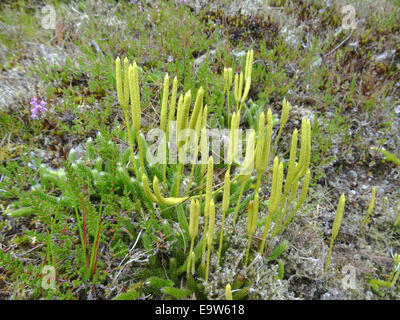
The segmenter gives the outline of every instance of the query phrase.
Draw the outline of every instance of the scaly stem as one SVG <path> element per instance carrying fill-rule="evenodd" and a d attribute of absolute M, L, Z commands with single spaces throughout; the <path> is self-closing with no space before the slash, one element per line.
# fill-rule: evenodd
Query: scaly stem
<path fill-rule="evenodd" d="M 280 127 L 280 129 L 278 133 L 277 137 L 275 141 L 271 152 L 273 156 L 275 149 L 275 148 L 277 144 L 278 140 L 279 141 L 283 128 L 284 127 Z"/>
<path fill-rule="evenodd" d="M 262 254 L 264 249 L 265 243 L 269 229 L 272 218 L 273 212 L 268 212 L 268 214 L 265 225 L 262 238 L 263 239 L 260 246 L 259 253 Z"/>
<path fill-rule="evenodd" d="M 259 191 L 261 182 L 262 174 L 262 172 L 258 173 L 257 174 L 256 186 L 255 191 L 257 192 Z"/>
<path fill-rule="evenodd" d="M 191 239 L 191 242 L 190 247 L 188 260 L 187 267 L 187 277 L 189 277 L 190 273 L 190 269 L 192 254 L 194 243 L 194 239 Z"/>
<path fill-rule="evenodd" d="M 248 244 L 246 252 L 245 260 L 244 265 L 247 266 L 247 264 L 249 253 L 251 243 L 251 239 L 252 237 L 250 234 L 248 237 Z"/>
<path fill-rule="evenodd" d="M 188 187 L 186 193 L 189 194 L 192 182 L 194 171 L 195 167 L 195 163 L 193 163 L 192 166 L 189 179 Z"/>
<path fill-rule="evenodd" d="M 167 171 L 167 160 L 166 156 L 167 150 L 165 150 L 165 154 L 164 152 L 165 158 L 163 159 L 165 163 L 163 163 L 163 180 L 165 184 L 167 181 L 166 173 Z"/>
<path fill-rule="evenodd" d="M 298 204 L 293 211 L 291 213 L 288 218 L 279 228 L 276 233 L 277 234 L 278 234 L 285 230 L 286 228 L 293 218 L 295 214 L 300 207 Z M 285 216 L 287 215 L 288 208 L 286 208 L 284 217 Z"/>
<path fill-rule="evenodd" d="M 177 179 L 176 189 L 175 192 L 175 196 L 178 197 L 179 195 L 180 185 L 182 172 L 183 168 L 183 164 L 179 163 L 178 164 L 178 174 L 176 179 Z"/>
<path fill-rule="evenodd" d="M 276 218 L 274 227 L 272 231 L 272 237 L 276 236 L 285 216 L 287 212 L 287 208 L 284 210 L 283 210 L 285 206 L 284 207 L 285 202 L 283 202 L 281 206 L 278 214 Z M 283 199 L 286 201 L 286 198 Z"/>
<path fill-rule="evenodd" d="M 327 260 L 325 266 L 325 273 L 327 272 L 329 265 L 331 257 L 332 250 L 333 244 L 333 240 L 334 240 L 332 237 L 330 244 Z"/>
<path fill-rule="evenodd" d="M 195 151 L 193 162 L 190 174 L 189 182 L 187 190 L 187 194 L 189 194 L 193 178 L 195 168 L 197 163 L 198 149 L 199 149 L 197 144 Z"/>
<path fill-rule="evenodd" d="M 138 177 L 138 171 L 135 159 L 133 147 L 133 142 L 130 127 L 128 114 L 126 108 L 123 108 L 125 119 L 125 124 L 127 128 L 128 138 L 129 143 L 130 147 L 131 154 L 133 166 L 135 173 L 136 177 Z"/>
<path fill-rule="evenodd" d="M 210 256 L 211 250 L 211 246 L 209 246 L 207 256 L 207 264 L 206 271 L 205 280 L 207 283 L 208 279 L 209 269 Z"/>
<path fill-rule="evenodd" d="M 136 132 L 136 137 L 138 145 L 139 150 L 140 162 L 141 167 L 142 171 L 142 173 L 145 173 L 144 160 L 143 156 L 143 152 L 141 140 L 140 133 L 138 129 Z"/>
<path fill-rule="evenodd" d="M 238 213 L 241 200 L 241 199 L 243 195 L 246 182 L 247 182 L 246 179 L 243 178 L 239 195 L 237 203 L 234 214 L 233 221 L 233 225 L 235 225 L 235 221 Z"/>
<path fill-rule="evenodd" d="M 220 234 L 219 246 L 217 260 L 217 266 L 219 266 L 221 256 L 222 248 L 223 235 L 224 231 L 224 226 L 226 211 L 222 212 L 222 218 Z"/>
<path fill-rule="evenodd" d="M 204 264 L 205 260 L 205 252 L 207 239 L 206 241 L 207 234 L 208 222 L 208 216 L 209 215 L 205 216 L 204 228 L 203 235 L 203 241 L 202 252 L 202 256 L 201 263 Z"/>

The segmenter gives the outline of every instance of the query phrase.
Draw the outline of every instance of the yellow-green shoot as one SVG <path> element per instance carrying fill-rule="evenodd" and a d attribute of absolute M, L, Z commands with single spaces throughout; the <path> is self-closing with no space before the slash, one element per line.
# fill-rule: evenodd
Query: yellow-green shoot
<path fill-rule="evenodd" d="M 244 265 L 246 266 L 247 264 L 251 242 L 252 237 L 256 229 L 257 225 L 258 210 L 259 202 L 259 196 L 257 191 L 254 198 L 254 200 L 249 202 L 248 209 L 247 231 L 248 235 L 248 244 L 245 257 Z"/>
<path fill-rule="evenodd" d="M 116 65 L 116 77 L 117 95 L 119 103 L 124 113 L 125 125 L 127 129 L 128 139 L 131 155 L 132 164 L 136 176 L 138 175 L 138 171 L 135 158 L 133 146 L 133 141 L 130 127 L 131 126 L 128 113 L 129 97 L 130 92 L 129 87 L 130 89 L 129 74 L 129 61 L 126 57 L 124 60 L 124 82 L 122 79 L 122 73 L 121 62 L 118 56 L 115 63 Z"/>
<path fill-rule="evenodd" d="M 362 222 L 361 227 L 360 225 L 360 230 L 362 230 L 365 224 L 369 222 L 370 220 L 370 214 L 371 214 L 374 207 L 376 194 L 376 189 L 374 186 L 372 189 L 372 194 L 368 209 L 367 214 L 363 221 Z"/>
<path fill-rule="evenodd" d="M 225 216 L 229 206 L 230 190 L 230 177 L 229 168 L 225 175 L 224 182 L 224 190 L 222 204 L 222 220 L 221 225 L 220 236 L 218 254 L 217 261 L 217 265 L 219 265 L 221 256 L 222 248 L 223 237 L 225 224 Z"/>
<path fill-rule="evenodd" d="M 199 218 L 200 210 L 200 204 L 198 200 L 194 200 L 192 199 L 190 207 L 190 211 L 189 230 L 189 234 L 191 242 L 190 246 L 188 262 L 187 267 L 187 274 L 189 277 L 189 273 L 192 257 L 193 247 L 194 245 L 194 241 L 198 233 Z"/>
<path fill-rule="evenodd" d="M 329 265 L 331 257 L 332 249 L 334 241 L 336 238 L 338 234 L 340 227 L 343 215 L 345 204 L 345 198 L 344 194 L 342 194 L 339 200 L 337 211 L 333 225 L 332 230 L 331 240 L 330 243 L 328 255 L 325 266 L 325 273 L 327 272 Z"/>
<path fill-rule="evenodd" d="M 207 264 L 205 280 L 207 283 L 208 279 L 210 260 L 211 249 L 213 240 L 215 223 L 215 205 L 213 200 L 212 199 L 209 205 L 209 223 L 207 239 Z"/>

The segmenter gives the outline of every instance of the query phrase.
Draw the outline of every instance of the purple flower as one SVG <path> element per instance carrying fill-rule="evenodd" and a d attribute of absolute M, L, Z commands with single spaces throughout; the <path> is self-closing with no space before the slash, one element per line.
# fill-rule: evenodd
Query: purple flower
<path fill-rule="evenodd" d="M 173 58 L 170 54 L 170 57 L 169 55 L 167 61 L 169 62 L 173 62 Z"/>
<path fill-rule="evenodd" d="M 43 100 L 42 99 L 39 103 L 38 101 L 38 97 L 36 96 L 31 99 L 30 103 L 33 107 L 31 110 L 31 118 L 34 119 L 38 119 L 39 117 L 38 115 L 41 113 L 45 113 L 47 110 L 46 106 L 46 102 Z"/>
<path fill-rule="evenodd" d="M 36 105 L 37 103 L 37 96 L 36 96 L 32 98 L 30 102 L 31 105 Z"/>
<path fill-rule="evenodd" d="M 137 4 L 138 6 L 139 11 L 143 11 L 142 5 L 140 1 L 136 0 L 131 0 L 130 3 L 133 4 Z"/>
<path fill-rule="evenodd" d="M 399 82 L 395 85 L 398 87 L 400 87 L 400 82 Z"/>
<path fill-rule="evenodd" d="M 332 5 L 331 4 L 330 0 L 326 0 L 325 2 L 326 8 L 328 8 Z M 322 9 L 322 8 L 317 12 L 321 13 L 325 11 L 325 8 Z"/>
<path fill-rule="evenodd" d="M 399 114 L 400 112 L 400 105 L 396 106 L 394 110 L 395 110 L 396 114 Z"/>
<path fill-rule="evenodd" d="M 38 119 L 38 116 L 34 109 L 31 109 L 32 115 L 31 113 L 31 118 L 34 119 Z"/>

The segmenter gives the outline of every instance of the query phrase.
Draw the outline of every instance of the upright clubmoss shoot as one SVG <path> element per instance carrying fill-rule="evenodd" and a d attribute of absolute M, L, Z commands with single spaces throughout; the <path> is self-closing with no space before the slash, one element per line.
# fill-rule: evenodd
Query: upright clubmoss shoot
<path fill-rule="evenodd" d="M 209 270 L 210 262 L 210 258 L 214 234 L 215 222 L 215 205 L 213 200 L 212 199 L 209 205 L 209 225 L 207 239 L 207 264 L 205 280 L 207 283 L 208 279 Z"/>
<path fill-rule="evenodd" d="M 333 223 L 331 239 L 329 249 L 328 255 L 325 266 L 325 273 L 327 272 L 329 265 L 331 257 L 332 249 L 334 241 L 336 238 L 338 234 L 342 219 L 345 205 L 345 198 L 344 194 L 342 194 L 339 200 L 337 211 L 334 222 Z"/>
<path fill-rule="evenodd" d="M 214 169 L 213 161 L 213 157 L 211 155 L 208 162 L 208 164 L 206 182 L 206 193 L 205 197 L 204 214 L 205 219 L 204 224 L 203 240 L 202 257 L 202 263 L 204 263 L 205 259 L 205 254 L 207 234 L 207 229 L 210 210 L 210 204 L 212 200 L 212 188 Z"/>
<path fill-rule="evenodd" d="M 189 252 L 189 258 L 187 266 L 187 274 L 189 277 L 189 272 L 191 264 L 193 251 L 194 241 L 198 233 L 199 220 L 200 210 L 200 204 L 198 200 L 191 199 L 190 209 L 190 213 L 189 232 L 190 240 L 191 242 Z"/>
<path fill-rule="evenodd" d="M 253 201 L 250 201 L 248 208 L 247 232 L 248 234 L 248 244 L 245 257 L 244 265 L 246 266 L 247 264 L 250 249 L 252 237 L 256 229 L 257 225 L 258 212 L 259 200 L 259 196 L 257 191 L 256 193 Z"/>
<path fill-rule="evenodd" d="M 127 129 L 128 139 L 131 155 L 131 159 L 134 170 L 136 176 L 138 176 L 138 171 L 136 163 L 136 160 L 133 147 L 133 141 L 131 131 L 131 126 L 128 113 L 129 98 L 130 92 L 130 84 L 129 77 L 130 71 L 129 62 L 127 58 L 124 59 L 124 81 L 122 81 L 122 77 L 121 62 L 119 57 L 117 57 L 116 62 L 116 77 L 117 95 L 119 103 L 124 113 L 125 125 Z M 133 96 L 131 93 L 131 101 L 133 100 Z"/>
<path fill-rule="evenodd" d="M 251 175 L 252 171 L 254 167 L 254 155 L 255 137 L 255 133 L 256 132 L 252 131 L 249 136 L 247 141 L 246 152 L 244 163 L 240 171 L 241 185 L 241 187 L 233 218 L 233 224 L 235 224 L 240 205 L 241 199 L 242 198 L 245 186 Z"/>
<path fill-rule="evenodd" d="M 219 265 L 221 256 L 222 248 L 222 244 L 224 231 L 225 223 L 225 216 L 229 206 L 230 190 L 230 174 L 229 169 L 228 169 L 225 175 L 224 180 L 224 190 L 222 204 L 222 220 L 221 225 L 220 236 L 218 254 L 217 261 L 217 265 Z"/>
<path fill-rule="evenodd" d="M 362 230 L 365 224 L 369 222 L 370 220 L 370 215 L 372 212 L 374 207 L 376 194 L 376 189 L 374 186 L 372 189 L 372 194 L 368 209 L 366 216 L 362 222 L 361 227 L 360 225 L 360 230 Z"/>

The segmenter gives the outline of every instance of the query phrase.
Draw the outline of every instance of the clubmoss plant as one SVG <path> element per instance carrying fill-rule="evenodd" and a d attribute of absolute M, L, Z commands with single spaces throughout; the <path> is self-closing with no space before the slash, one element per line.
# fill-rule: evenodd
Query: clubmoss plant
<path fill-rule="evenodd" d="M 189 233 L 191 242 L 189 252 L 189 258 L 187 266 L 187 273 L 189 277 L 190 263 L 191 265 L 191 263 L 193 251 L 194 241 L 198 233 L 199 218 L 200 210 L 200 204 L 198 200 L 191 199 L 190 212 L 190 216 Z M 194 263 L 193 265 L 193 270 L 194 268 Z"/>
<path fill-rule="evenodd" d="M 229 206 L 230 190 L 230 176 L 229 169 L 228 169 L 225 175 L 224 180 L 224 190 L 222 204 L 222 218 L 220 234 L 219 246 L 217 260 L 217 266 L 219 265 L 221 256 L 222 248 L 222 244 L 224 231 L 225 223 L 225 216 Z"/>
<path fill-rule="evenodd" d="M 206 193 L 205 197 L 204 214 L 205 219 L 204 222 L 203 240 L 202 259 L 202 263 L 204 263 L 205 259 L 205 253 L 207 237 L 207 231 L 209 215 L 209 208 L 212 198 L 212 186 L 214 170 L 213 163 L 213 158 L 211 155 L 208 162 L 208 164 L 206 182 Z"/>
<path fill-rule="evenodd" d="M 245 73 L 243 76 L 243 72 L 240 72 L 240 75 L 236 74 L 234 82 L 235 86 L 234 91 L 234 96 L 236 104 L 236 113 L 240 112 L 243 105 L 248 95 L 250 89 L 251 81 L 251 77 L 253 58 L 253 50 L 249 50 L 246 55 L 246 60 Z M 243 92 L 243 84 L 245 80 L 245 88 Z"/>
<path fill-rule="evenodd" d="M 170 124 L 174 121 L 175 117 L 176 100 L 177 98 L 178 80 L 176 76 L 175 77 L 173 83 L 171 96 L 170 101 L 169 111 L 168 118 L 168 122 L 166 130 L 167 132 L 167 140 L 169 136 Z"/>
<path fill-rule="evenodd" d="M 273 165 L 272 184 L 269 202 L 268 213 L 264 228 L 261 245 L 260 246 L 259 253 L 262 254 L 272 219 L 273 215 L 278 208 L 281 197 L 282 190 L 283 174 L 283 163 L 279 163 L 278 157 L 275 157 Z"/>
<path fill-rule="evenodd" d="M 167 108 L 169 92 L 169 79 L 168 74 L 166 74 L 164 79 L 162 101 L 160 119 L 160 129 L 167 137 L 167 130 L 166 126 L 170 126 L 166 123 L 167 113 Z M 166 165 L 167 161 L 166 156 L 166 144 L 164 144 L 163 149 L 164 147 L 163 158 L 163 181 L 166 182 Z"/>
<path fill-rule="evenodd" d="M 327 272 L 329 265 L 331 257 L 332 249 L 334 240 L 335 240 L 338 234 L 342 219 L 345 205 L 345 198 L 344 194 L 342 194 L 339 200 L 337 211 L 334 222 L 332 228 L 332 233 L 331 238 L 328 255 L 325 266 L 325 273 Z"/>
<path fill-rule="evenodd" d="M 115 64 L 118 101 L 125 115 L 125 129 L 118 132 L 119 137 L 128 141 L 130 147 L 120 151 L 111 139 L 99 133 L 95 143 L 90 138 L 87 143 L 87 152 L 85 160 L 78 159 L 73 149 L 68 157 L 72 170 L 86 182 L 95 200 L 105 197 L 123 197 L 124 211 L 117 210 L 117 224 L 124 223 L 123 227 L 131 241 L 138 237 L 149 258 L 151 270 L 157 270 L 161 257 L 157 254 L 164 241 L 174 256 L 162 265 L 168 272 L 168 282 L 151 280 L 152 288 L 161 294 L 182 298 L 194 293 L 199 298 L 206 294 L 198 278 L 209 280 L 212 273 L 211 258 L 215 233 L 219 232 L 217 266 L 224 262 L 223 244 L 229 242 L 226 236 L 226 215 L 233 214 L 233 224 L 237 221 L 238 214 L 248 208 L 247 234 L 248 238 L 246 254 L 243 265 L 247 265 L 251 252 L 251 240 L 257 228 L 259 201 L 267 188 L 261 188 L 262 177 L 269 178 L 270 174 L 264 175 L 268 168 L 272 144 L 273 118 L 271 109 L 259 114 L 257 132 L 251 129 L 247 136 L 244 164 L 239 166 L 236 152 L 240 143 L 237 131 L 240 127 L 241 111 L 250 89 L 251 77 L 252 53 L 248 53 L 246 60 L 246 66 L 240 76 L 236 75 L 235 91 L 237 107 L 231 118 L 228 151 L 228 162 L 223 183 L 212 189 L 224 165 L 214 166 L 214 158 L 207 153 L 201 152 L 201 162 L 197 161 L 187 166 L 189 144 L 194 147 L 194 159 L 198 161 L 200 148 L 208 148 L 207 123 L 208 107 L 203 105 L 205 90 L 200 87 L 192 107 L 192 91 L 181 92 L 177 102 L 178 81 L 175 76 L 171 93 L 169 89 L 170 82 L 168 73 L 164 77 L 160 107 L 160 129 L 167 138 L 176 133 L 176 139 L 167 140 L 176 144 L 178 163 L 168 163 L 167 150 L 163 150 L 163 163 L 150 163 L 144 156 L 150 148 L 142 133 L 138 67 L 134 61 L 131 65 L 128 59 L 124 59 L 123 67 L 118 57 Z M 274 222 L 277 232 L 287 226 L 306 198 L 310 176 L 308 168 L 310 159 L 310 123 L 303 118 L 300 152 L 297 156 L 297 130 L 294 130 L 286 183 L 284 177 L 284 160 L 275 157 L 272 170 L 272 180 L 269 196 L 268 212 L 263 237 L 261 253 L 270 227 Z M 46 190 L 54 186 L 64 189 L 69 176 L 65 170 L 55 170 L 41 168 L 41 183 Z M 233 80 L 231 68 L 224 71 L 226 104 L 230 106 L 230 91 Z M 235 286 L 235 297 L 246 297 L 249 293 L 249 282 L 239 282 Z M 94 237 L 93 247 L 97 249 L 102 237 L 96 238 L 105 228 L 96 221 L 91 232 Z M 62 196 L 60 203 L 71 208 L 79 207 L 79 202 L 66 192 Z M 131 213 L 140 226 L 140 238 L 135 229 L 122 217 Z M 89 279 L 93 277 L 96 258 L 95 250 L 89 261 Z M 271 252 L 273 260 L 288 247 L 287 241 Z M 190 140 L 183 134 L 186 128 L 197 134 L 197 139 Z M 176 130 L 174 134 L 167 119 L 172 121 L 176 119 Z M 87 234 L 85 213 L 85 221 L 81 222 L 82 234 Z M 181 288 L 182 274 L 186 274 L 186 288 Z M 181 192 L 180 185 L 189 182 L 185 193 Z M 204 222 L 199 224 L 200 211 L 204 211 Z M 301 195 L 296 195 L 302 181 L 303 187 Z M 243 200 L 244 194 L 249 190 L 253 192 Z M 153 274 L 140 278 L 146 282 Z M 99 145 L 104 145 L 104 150 L 99 154 Z M 88 244 L 82 236 L 83 248 Z M 284 116 L 280 130 L 287 121 Z M 37 194 L 45 195 L 38 187 Z M 161 268 L 157 278 L 164 274 Z M 87 251 L 82 250 L 83 256 L 87 257 Z M 215 221 L 221 221 L 220 228 Z M 154 230 L 159 231 L 163 236 L 158 235 Z M 251 175 L 255 168 L 256 176 Z M 238 174 L 231 176 L 236 169 Z M 230 208 L 231 201 L 236 204 Z M 174 146 L 166 145 L 166 149 Z"/>
<path fill-rule="evenodd" d="M 116 78 L 117 94 L 118 100 L 122 109 L 124 114 L 125 124 L 128 134 L 128 139 L 131 153 L 131 157 L 132 163 L 136 176 L 138 175 L 138 171 L 134 154 L 132 134 L 131 133 L 131 127 L 128 114 L 129 96 L 129 90 L 130 86 L 129 77 L 129 61 L 126 57 L 124 60 L 124 81 L 122 81 L 121 61 L 119 57 L 117 57 L 116 62 Z"/>
<path fill-rule="evenodd" d="M 399 227 L 400 225 L 400 214 L 399 214 L 396 219 L 394 223 L 394 225 L 395 227 Z"/>
<path fill-rule="evenodd" d="M 207 241 L 208 252 L 207 253 L 207 264 L 205 280 L 207 283 L 208 279 L 209 270 L 210 262 L 210 258 L 213 240 L 214 235 L 215 221 L 215 205 L 213 200 L 211 199 L 209 206 L 209 223 Z"/>
<path fill-rule="evenodd" d="M 374 292 L 378 294 L 379 296 L 383 296 L 385 294 L 379 290 L 380 287 L 385 288 L 390 288 L 394 287 L 400 275 L 400 255 L 396 253 L 393 258 L 394 259 L 393 264 L 393 268 L 389 276 L 388 275 L 388 280 L 385 281 L 373 279 L 369 280 L 369 282 Z"/>
<path fill-rule="evenodd" d="M 226 68 L 225 66 L 224 71 L 224 95 L 221 109 L 223 109 L 223 105 L 225 100 L 225 95 L 227 95 L 227 109 L 228 119 L 227 123 L 229 127 L 230 126 L 231 112 L 231 108 L 230 99 L 229 95 L 232 84 L 233 78 L 232 68 Z"/>
<path fill-rule="evenodd" d="M 139 150 L 140 163 L 141 167 L 142 173 L 144 173 L 144 153 L 140 135 L 141 117 L 140 95 L 138 69 L 135 61 L 129 68 L 129 85 L 131 100 L 131 111 L 132 121 L 134 129 L 136 136 L 137 143 Z"/>
<path fill-rule="evenodd" d="M 273 147 L 272 152 L 273 153 L 277 144 L 279 140 L 283 129 L 288 120 L 289 113 L 290 109 L 290 104 L 284 98 L 283 103 L 283 105 L 281 117 L 280 122 L 280 128 L 278 132 L 278 134 Z"/>
<path fill-rule="evenodd" d="M 243 166 L 240 171 L 239 175 L 241 180 L 241 187 L 239 195 L 234 214 L 233 219 L 233 224 L 235 224 L 242 196 L 247 182 L 250 178 L 252 170 L 254 166 L 254 157 L 255 133 L 256 132 L 252 131 L 247 139 L 246 154 Z"/>
<path fill-rule="evenodd" d="M 372 212 L 373 208 L 374 208 L 376 192 L 376 188 L 374 186 L 372 189 L 372 194 L 368 209 L 366 216 L 362 222 L 361 226 L 360 227 L 360 232 L 363 229 L 364 225 L 370 221 L 370 219 L 369 217 Z"/>
<path fill-rule="evenodd" d="M 259 200 L 259 196 L 257 191 L 254 198 L 254 201 L 250 201 L 248 208 L 248 219 L 247 223 L 248 243 L 245 258 L 244 264 L 246 267 L 247 263 L 250 249 L 251 241 L 253 235 L 256 229 L 257 225 L 258 212 Z"/>

